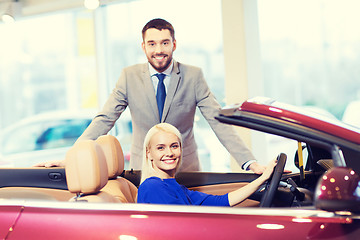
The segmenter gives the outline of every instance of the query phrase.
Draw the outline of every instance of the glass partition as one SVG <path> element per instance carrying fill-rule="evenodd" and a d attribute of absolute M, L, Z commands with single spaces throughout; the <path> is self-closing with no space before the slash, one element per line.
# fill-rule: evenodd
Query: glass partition
<path fill-rule="evenodd" d="M 221 0 L 175 1 L 139 0 L 137 1 L 121 1 L 102 6 L 93 12 L 83 9 L 68 10 L 26 18 L 9 25 L 0 24 L 1 45 L 0 66 L 0 132 L 21 120 L 43 113 L 54 112 L 54 122 L 59 111 L 74 112 L 85 109 L 99 110 L 114 87 L 122 69 L 127 66 L 147 61 L 141 47 L 141 29 L 152 18 L 164 18 L 173 24 L 176 33 L 177 45 L 174 57 L 177 61 L 201 67 L 211 89 L 222 105 L 224 97 L 224 75 L 222 39 Z M 196 115 L 196 135 L 204 171 L 220 171 L 228 168 L 228 155 L 208 126 L 200 113 Z M 124 147 L 125 155 L 129 152 L 132 133 L 130 115 L 126 113 L 120 119 L 113 133 L 119 137 Z M 64 157 L 64 150 L 56 157 L 60 159 Z"/>

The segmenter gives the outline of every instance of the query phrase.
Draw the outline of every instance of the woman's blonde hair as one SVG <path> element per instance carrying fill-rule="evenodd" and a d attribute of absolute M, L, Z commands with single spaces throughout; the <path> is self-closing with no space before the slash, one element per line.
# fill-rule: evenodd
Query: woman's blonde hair
<path fill-rule="evenodd" d="M 146 136 L 145 136 L 143 148 L 143 161 L 141 173 L 141 183 L 146 179 L 154 174 L 153 170 L 152 162 L 147 159 L 147 151 L 149 148 L 150 142 L 153 136 L 157 133 L 163 131 L 161 132 L 171 133 L 177 136 L 178 139 L 180 144 L 180 148 L 182 148 L 182 139 L 181 134 L 177 128 L 172 125 L 168 123 L 161 123 L 154 126 L 148 131 Z M 181 165 L 182 161 L 182 153 L 181 155 L 178 164 L 176 168 L 176 172 L 177 172 Z"/>

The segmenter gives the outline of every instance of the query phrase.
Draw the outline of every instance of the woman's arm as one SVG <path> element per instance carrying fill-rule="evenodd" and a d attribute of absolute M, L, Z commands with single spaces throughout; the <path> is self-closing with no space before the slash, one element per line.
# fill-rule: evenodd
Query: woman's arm
<path fill-rule="evenodd" d="M 276 164 L 276 159 L 274 159 L 267 165 L 265 170 L 263 174 L 258 178 L 241 188 L 231 192 L 228 194 L 229 206 L 233 206 L 241 202 L 247 198 L 257 190 L 271 175 L 273 171 Z"/>

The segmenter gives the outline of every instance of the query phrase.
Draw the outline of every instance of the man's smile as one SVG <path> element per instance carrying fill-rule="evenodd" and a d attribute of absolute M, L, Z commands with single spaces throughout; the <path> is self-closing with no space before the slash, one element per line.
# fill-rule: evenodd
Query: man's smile
<path fill-rule="evenodd" d="M 157 55 L 153 57 L 155 59 L 159 61 L 165 60 L 164 59 L 168 56 L 166 55 Z"/>

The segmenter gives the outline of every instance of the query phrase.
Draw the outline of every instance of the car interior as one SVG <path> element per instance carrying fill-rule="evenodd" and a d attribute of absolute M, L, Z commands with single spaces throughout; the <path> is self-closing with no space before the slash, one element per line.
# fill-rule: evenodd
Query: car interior
<path fill-rule="evenodd" d="M 77 143 L 67 152 L 65 168 L 58 167 L 52 168 L 15 168 L 10 171 L 0 168 L 0 198 L 7 199 L 21 199 L 51 201 L 96 202 L 127 203 L 136 203 L 137 187 L 139 186 L 141 172 L 137 170 L 124 170 L 124 159 L 121 146 L 117 138 L 111 135 L 100 136 L 96 141 L 90 140 Z M 318 179 L 325 170 L 333 166 L 332 156 L 330 151 L 321 147 L 300 142 L 294 160 L 301 171 L 296 173 L 284 173 L 285 162 L 290 161 L 285 154 L 279 154 L 277 166 L 271 179 L 251 196 L 235 207 L 291 207 L 312 208 L 314 192 Z M 177 181 L 192 190 L 204 192 L 210 194 L 221 195 L 244 186 L 259 176 L 253 173 L 245 172 L 219 173 L 209 172 L 181 172 L 177 174 Z M 308 151 L 307 158 L 303 164 L 302 151 Z"/>
<path fill-rule="evenodd" d="M 88 140 L 86 141 L 82 141 L 74 145 L 67 153 L 65 163 L 65 168 L 68 190 L 76 195 L 75 197 L 70 199 L 70 201 L 102 202 L 119 202 L 119 200 L 112 195 L 102 190 L 108 181 L 108 176 L 107 165 L 104 152 L 103 154 L 101 147 L 94 141 Z"/>

